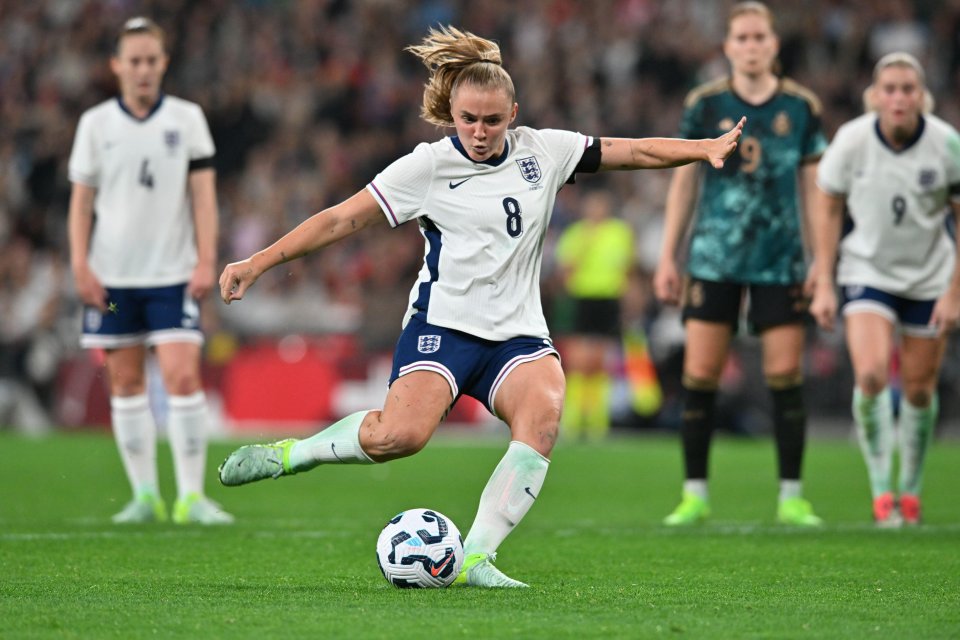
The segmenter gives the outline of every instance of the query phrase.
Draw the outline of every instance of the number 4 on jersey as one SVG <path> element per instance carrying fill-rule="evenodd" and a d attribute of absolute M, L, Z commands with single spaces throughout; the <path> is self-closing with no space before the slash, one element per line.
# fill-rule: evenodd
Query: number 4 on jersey
<path fill-rule="evenodd" d="M 153 189 L 154 185 L 154 177 L 148 166 L 149 160 L 145 158 L 142 162 L 139 175 L 139 183 L 149 189 Z"/>

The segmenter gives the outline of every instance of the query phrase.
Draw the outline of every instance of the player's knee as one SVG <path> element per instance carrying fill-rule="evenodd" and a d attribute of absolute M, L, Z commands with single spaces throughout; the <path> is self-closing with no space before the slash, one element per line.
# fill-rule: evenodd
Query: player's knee
<path fill-rule="evenodd" d="M 904 395 L 908 403 L 915 407 L 924 408 L 929 406 L 932 400 L 933 392 L 929 389 L 923 387 L 913 388 L 907 387 L 904 391 Z"/>
<path fill-rule="evenodd" d="M 174 372 L 165 376 L 164 382 L 168 394 L 176 396 L 189 395 L 194 393 L 201 388 L 199 376 L 195 373 L 190 371 Z"/>
<path fill-rule="evenodd" d="M 407 426 L 398 426 L 381 423 L 380 427 L 364 444 L 364 450 L 374 460 L 383 461 L 411 456 L 419 452 L 425 447 L 431 436 L 433 430 Z"/>
<path fill-rule="evenodd" d="M 857 385 L 863 393 L 869 396 L 876 396 L 886 387 L 888 382 L 887 377 L 882 369 L 878 367 L 856 374 L 856 381 Z"/>
<path fill-rule="evenodd" d="M 146 392 L 146 386 L 144 377 L 142 374 L 122 372 L 111 372 L 110 380 L 111 394 L 118 397 L 127 397 L 142 394 Z"/>
<path fill-rule="evenodd" d="M 540 454 L 548 457 L 552 450 L 557 440 L 562 409 L 562 402 L 547 402 L 539 403 L 513 427 L 513 438 L 527 444 L 536 450 Z"/>

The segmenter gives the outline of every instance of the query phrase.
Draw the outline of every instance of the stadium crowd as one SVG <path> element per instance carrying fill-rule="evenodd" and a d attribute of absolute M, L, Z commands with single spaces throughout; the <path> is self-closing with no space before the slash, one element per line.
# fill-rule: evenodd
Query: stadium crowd
<path fill-rule="evenodd" d="M 424 71 L 414 56 L 397 54 L 406 44 L 418 41 L 432 24 L 454 24 L 500 42 L 519 91 L 519 124 L 630 136 L 675 136 L 685 95 L 694 85 L 727 72 L 721 47 L 727 3 L 696 0 L 502 0 L 470 1 L 300 0 L 290 2 L 207 0 L 39 0 L 0 4 L 0 332 L 0 424 L 20 421 L 43 426 L 42 407 L 50 411 L 57 365 L 78 353 L 79 309 L 66 260 L 67 162 L 76 121 L 83 110 L 115 94 L 115 81 L 105 62 L 122 22 L 133 14 L 149 15 L 166 29 L 171 60 L 165 90 L 203 105 L 216 145 L 221 224 L 220 263 L 249 255 L 301 221 L 298 217 L 349 197 L 406 148 L 446 135 L 418 118 Z M 778 17 L 782 72 L 814 90 L 823 102 L 827 135 L 862 111 L 861 92 L 878 57 L 893 50 L 909 51 L 924 63 L 941 118 L 960 125 L 960 3 L 956 0 L 812 0 L 802 2 L 770 1 Z M 268 274 L 243 305 L 205 304 L 203 321 L 213 349 L 225 342 L 292 333 L 356 333 L 367 352 L 391 350 L 408 292 L 422 261 L 422 242 L 414 224 L 395 231 L 384 226 Z M 633 226 L 637 242 L 637 267 L 624 309 L 648 330 L 653 356 L 663 368 L 664 384 L 677 377 L 675 350 L 683 343 L 678 317 L 657 307 L 646 287 L 656 261 L 669 172 L 591 176 L 590 185 L 611 191 L 619 214 Z M 822 386 L 821 407 L 846 416 L 848 400 L 828 378 L 844 372 L 842 343 L 838 335 L 817 337 L 810 346 L 811 384 Z M 559 269 L 546 250 L 545 308 L 559 334 L 563 326 Z M 577 217 L 586 189 L 560 192 L 550 242 Z M 957 385 L 960 363 L 949 358 L 944 377 Z M 395 233 L 407 234 L 409 242 L 396 242 Z M 944 403 L 945 418 L 957 408 Z"/>

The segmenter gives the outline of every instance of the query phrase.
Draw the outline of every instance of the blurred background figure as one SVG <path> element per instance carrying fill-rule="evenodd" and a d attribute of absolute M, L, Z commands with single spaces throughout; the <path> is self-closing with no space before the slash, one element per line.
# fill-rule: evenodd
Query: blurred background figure
<path fill-rule="evenodd" d="M 582 200 L 582 218 L 565 229 L 558 238 L 557 257 L 570 306 L 570 333 L 563 338 L 562 356 L 567 385 L 561 425 L 561 437 L 573 440 L 581 439 L 598 440 L 606 437 L 611 425 L 611 396 L 612 384 L 611 367 L 621 359 L 621 298 L 626 290 L 634 253 L 633 229 L 624 221 L 614 217 L 614 201 L 612 195 L 604 191 L 591 191 Z"/>
<path fill-rule="evenodd" d="M 165 521 L 168 515 L 159 488 L 156 456 L 157 429 L 147 396 L 147 349 L 154 352 L 167 395 L 166 424 L 173 455 L 178 495 L 171 515 L 175 523 L 228 524 L 234 519 L 203 495 L 209 418 L 200 376 L 201 346 L 200 303 L 216 282 L 217 204 L 213 164 L 214 144 L 199 106 L 162 93 L 161 84 L 167 65 L 163 31 L 150 19 L 138 17 L 127 20 L 117 38 L 110 66 L 119 83 L 119 96 L 86 110 L 80 120 L 69 165 L 72 188 L 69 210 L 71 265 L 79 297 L 84 302 L 82 347 L 105 349 L 110 388 L 112 428 L 134 497 L 112 520 L 119 524 Z"/>
<path fill-rule="evenodd" d="M 64 268 L 62 262 L 48 250 L 34 245 L 34 240 L 19 230 L 0 247 L 0 426 L 11 426 L 31 435 L 41 435 L 48 432 L 55 424 L 49 412 L 53 402 L 54 383 L 60 358 L 63 350 L 55 330 L 62 309 Z"/>
<path fill-rule="evenodd" d="M 939 414 L 937 387 L 948 335 L 960 322 L 960 263 L 957 259 L 958 238 L 948 233 L 947 216 L 960 222 L 960 136 L 955 128 L 929 112 L 934 107 L 920 62 L 907 52 L 893 52 L 878 60 L 872 82 L 865 94 L 867 113 L 841 127 L 824 155 L 817 178 L 820 189 L 814 227 L 816 288 L 810 311 L 824 329 L 833 331 L 837 308 L 834 280 L 841 286 L 847 345 L 855 374 L 852 408 L 857 436 L 868 471 L 873 502 L 873 519 L 880 528 L 919 524 L 921 517 L 920 495 L 925 459 Z M 899 421 L 899 448 L 895 440 L 894 400 L 891 390 L 891 358 L 897 352 L 900 382 Z M 899 449 L 899 498 L 893 492 L 893 454 Z M 845 228 L 845 211 L 850 219 Z"/>
<path fill-rule="evenodd" d="M 687 99 L 679 133 L 685 137 L 708 137 L 745 114 L 748 119 L 738 151 L 723 171 L 705 174 L 698 204 L 696 197 L 701 177 L 695 165 L 676 169 L 668 197 L 662 250 L 655 278 L 656 293 L 665 303 L 682 303 L 686 337 L 683 371 L 684 400 L 681 433 L 685 473 L 681 503 L 663 522 L 669 526 L 689 526 L 709 516 L 708 465 L 718 391 L 732 340 L 745 312 L 750 331 L 761 336 L 764 379 L 773 399 L 773 423 L 780 479 L 777 519 L 784 524 L 813 527 L 822 523 L 802 495 L 801 472 L 806 430 L 802 364 L 806 310 L 803 287 L 806 272 L 797 185 L 807 193 L 812 192 L 817 162 L 827 144 L 820 123 L 821 105 L 814 95 L 794 81 L 776 74 L 780 44 L 769 9 L 760 2 L 740 2 L 731 8 L 723 50 L 731 66 L 731 75 L 699 87 Z M 683 284 L 677 266 L 677 254 L 696 207 L 698 214 L 692 233 Z"/>

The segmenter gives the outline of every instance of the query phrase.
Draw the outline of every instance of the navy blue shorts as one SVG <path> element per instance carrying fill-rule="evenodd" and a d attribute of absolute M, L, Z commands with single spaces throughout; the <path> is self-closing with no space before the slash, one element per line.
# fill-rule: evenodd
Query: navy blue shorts
<path fill-rule="evenodd" d="M 203 343 L 203 335 L 199 328 L 200 313 L 198 301 L 187 295 L 185 283 L 170 286 L 139 288 L 107 288 L 108 310 L 102 313 L 94 307 L 85 307 L 83 315 L 83 330 L 81 341 L 82 347 L 111 349 L 143 344 L 150 346 L 163 343 L 178 342 Z"/>
<path fill-rule="evenodd" d="M 483 403 L 490 412 L 495 415 L 494 404 L 497 391 L 510 372 L 520 364 L 533 361 L 548 355 L 559 356 L 549 338 L 517 337 L 501 342 L 482 339 L 463 332 L 430 324 L 415 315 L 409 321 L 398 340 L 394 354 L 390 385 L 400 377 L 414 371 L 433 371 L 443 376 L 449 384 L 454 402 L 462 395 L 468 395 Z"/>
<path fill-rule="evenodd" d="M 874 313 L 882 316 L 895 325 L 899 322 L 903 333 L 911 336 L 932 338 L 937 336 L 937 328 L 930 325 L 930 320 L 936 300 L 911 300 L 875 288 L 856 285 L 845 285 L 841 287 L 842 297 L 842 311 L 844 316 L 862 312 Z"/>

